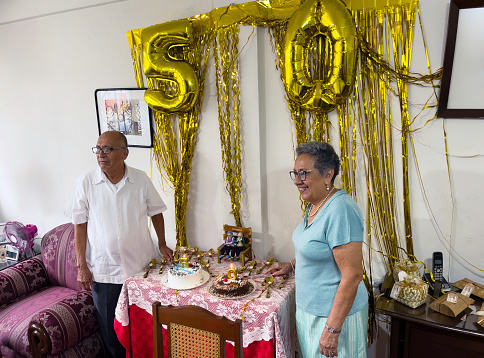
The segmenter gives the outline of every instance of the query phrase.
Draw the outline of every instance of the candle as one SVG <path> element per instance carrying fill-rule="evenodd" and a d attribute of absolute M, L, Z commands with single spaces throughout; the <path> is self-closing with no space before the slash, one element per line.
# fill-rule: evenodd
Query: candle
<path fill-rule="evenodd" d="M 187 257 L 185 253 L 180 259 L 180 266 L 184 268 L 188 268 L 189 266 L 188 262 L 188 258 Z"/>
<path fill-rule="evenodd" d="M 229 279 L 236 279 L 237 277 L 237 272 L 234 268 L 234 266 L 232 262 L 230 265 L 230 269 L 228 271 L 227 275 Z"/>

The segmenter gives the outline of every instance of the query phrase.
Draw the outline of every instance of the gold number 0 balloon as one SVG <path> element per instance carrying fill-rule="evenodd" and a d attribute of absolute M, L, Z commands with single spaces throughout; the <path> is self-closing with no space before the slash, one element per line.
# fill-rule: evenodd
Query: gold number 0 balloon
<path fill-rule="evenodd" d="M 157 89 L 149 88 L 145 93 L 145 99 L 149 106 L 156 110 L 171 113 L 188 111 L 194 104 L 198 97 L 199 85 L 197 76 L 190 64 L 185 62 L 183 56 L 184 48 L 189 47 L 192 29 L 190 21 L 186 20 L 178 20 L 142 29 L 141 34 L 143 72 L 147 77 L 157 81 Z"/>
<path fill-rule="evenodd" d="M 340 0 L 308 0 L 296 11 L 289 22 L 284 42 L 285 59 L 284 64 L 284 74 L 286 89 L 289 97 L 307 110 L 329 112 L 341 103 L 351 94 L 355 79 L 357 52 L 356 28 L 350 12 Z M 315 37 L 323 35 L 329 42 L 331 60 L 326 79 L 312 79 L 309 69 L 309 51 Z M 322 67 L 324 60 L 320 58 Z"/>

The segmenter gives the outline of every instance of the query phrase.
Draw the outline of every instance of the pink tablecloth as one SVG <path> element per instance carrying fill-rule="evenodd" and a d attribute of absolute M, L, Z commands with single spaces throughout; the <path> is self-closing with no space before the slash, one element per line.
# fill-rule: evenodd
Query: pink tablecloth
<path fill-rule="evenodd" d="M 143 278 L 143 271 L 127 279 L 124 284 L 116 310 L 115 328 L 119 339 L 128 350 L 132 350 L 133 357 L 152 357 L 153 353 L 152 303 L 159 300 L 162 305 L 182 306 L 187 305 L 195 305 L 203 307 L 220 316 L 224 316 L 232 320 L 243 318 L 243 334 L 244 358 L 261 356 L 255 353 L 261 349 L 266 350 L 272 350 L 277 358 L 294 357 L 295 344 L 294 301 L 294 278 L 290 277 L 281 288 L 277 288 L 281 279 L 277 277 L 275 283 L 270 290 L 270 298 L 267 298 L 265 292 L 259 297 L 264 279 L 260 274 L 251 278 L 255 282 L 256 290 L 251 295 L 236 300 L 219 298 L 212 295 L 208 291 L 213 279 L 209 280 L 206 284 L 191 290 L 175 290 L 165 286 L 161 282 L 162 275 L 158 274 L 158 268 L 151 270 L 148 278 Z M 230 262 L 223 262 L 217 265 L 216 260 L 212 259 L 211 271 L 216 275 L 227 272 Z M 241 263 L 235 262 L 235 268 L 240 267 Z"/>

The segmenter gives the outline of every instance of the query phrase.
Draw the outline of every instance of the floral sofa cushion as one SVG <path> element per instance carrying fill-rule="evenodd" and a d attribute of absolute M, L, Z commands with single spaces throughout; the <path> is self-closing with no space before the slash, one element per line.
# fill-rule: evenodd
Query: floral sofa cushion
<path fill-rule="evenodd" d="M 47 273 L 40 256 L 35 257 L 12 266 L 0 271 L 0 310 L 8 303 L 17 299 L 18 298 L 47 286 L 49 282 Z"/>
<path fill-rule="evenodd" d="M 49 231 L 43 238 L 49 238 L 42 240 L 42 258 L 52 285 L 58 285 L 67 287 L 76 290 L 80 290 L 81 288 L 77 280 L 77 263 L 74 244 L 74 225 L 68 223 L 59 226 Z"/>
<path fill-rule="evenodd" d="M 23 299 L 11 304 L 0 312 L 0 340 L 1 344 L 26 357 L 32 356 L 30 351 L 27 333 L 30 322 L 40 323 L 47 330 L 52 343 L 51 355 L 56 355 L 66 351 L 94 333 L 98 328 L 95 318 L 92 296 L 88 291 L 76 291 L 60 286 L 50 286 Z M 91 345 L 95 347 L 94 340 Z"/>
<path fill-rule="evenodd" d="M 0 311 L 0 344 L 7 347 L 24 356 L 31 356 L 30 351 L 27 333 L 29 324 L 32 317 L 59 300 L 72 295 L 76 291 L 60 286 L 49 286 L 40 291 L 31 293 L 28 297 L 24 297 L 9 305 Z"/>

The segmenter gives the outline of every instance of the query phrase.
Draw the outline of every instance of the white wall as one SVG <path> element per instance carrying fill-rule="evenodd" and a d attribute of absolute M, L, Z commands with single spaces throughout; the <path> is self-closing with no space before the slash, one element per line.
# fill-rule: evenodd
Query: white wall
<path fill-rule="evenodd" d="M 35 7 L 25 0 L 1 0 L 0 9 L 0 221 L 14 220 L 37 225 L 41 234 L 66 221 L 63 214 L 77 176 L 97 165 L 91 150 L 98 135 L 93 91 L 98 88 L 131 87 L 136 86 L 126 31 L 208 12 L 223 2 L 207 0 L 170 1 L 166 0 L 84 1 L 37 1 Z M 467 119 L 437 119 L 424 126 L 435 112 L 428 109 L 415 120 L 415 151 L 423 184 L 421 188 L 414 159 L 410 158 L 412 221 L 416 256 L 427 263 L 433 251 L 444 251 L 446 276 L 452 281 L 467 277 L 483 282 L 484 273 L 473 267 L 484 268 L 484 257 L 479 250 L 484 240 L 480 224 L 484 194 L 480 187 L 484 177 L 484 161 L 483 121 Z M 254 249 L 258 258 L 273 256 L 282 261 L 294 257 L 290 234 L 301 219 L 300 201 L 288 175 L 293 166 L 293 128 L 266 28 L 258 28 L 247 44 L 241 57 L 241 99 L 244 141 L 244 170 L 243 223 L 254 229 Z M 187 216 L 187 234 L 190 243 L 204 249 L 214 248 L 220 243 L 223 223 L 234 223 L 229 213 L 230 200 L 224 189 L 218 129 L 214 68 L 208 71 L 199 139 L 194 159 Z M 442 66 L 449 0 L 422 0 L 420 6 L 432 72 Z M 175 230 L 173 191 L 161 180 L 157 168 L 151 163 L 151 150 L 131 147 L 128 164 L 153 173 L 153 181 L 169 207 L 166 217 L 168 244 L 175 245 Z M 419 27 L 416 31 L 412 67 L 413 72 L 428 73 Z M 411 118 L 417 115 L 430 94 L 428 90 L 410 88 Z M 448 143 L 449 169 L 445 161 L 444 127 Z M 241 46 L 253 29 L 243 28 Z M 455 250 L 455 259 L 449 259 L 449 242 Z"/>

